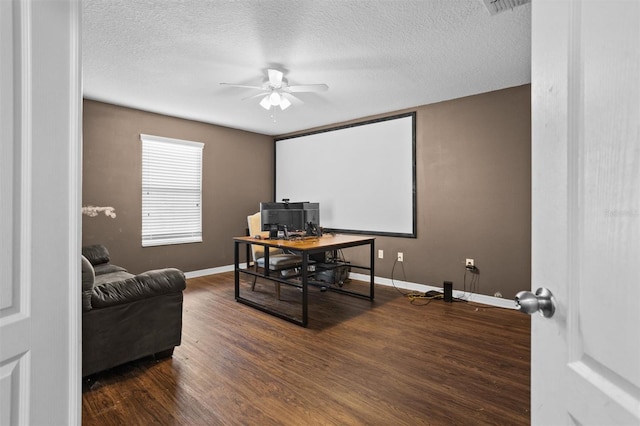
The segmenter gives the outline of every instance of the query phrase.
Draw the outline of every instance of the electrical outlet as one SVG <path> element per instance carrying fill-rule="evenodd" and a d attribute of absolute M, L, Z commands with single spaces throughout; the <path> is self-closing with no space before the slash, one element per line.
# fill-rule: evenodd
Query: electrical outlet
<path fill-rule="evenodd" d="M 465 267 L 475 267 L 474 260 L 475 259 L 467 258 L 465 262 Z"/>
<path fill-rule="evenodd" d="M 397 255 L 397 259 L 399 262 L 403 262 L 403 254 L 402 252 L 398 252 Z"/>
<path fill-rule="evenodd" d="M 379 259 L 383 259 L 384 257 L 384 253 L 382 249 L 378 250 L 378 257 Z"/>

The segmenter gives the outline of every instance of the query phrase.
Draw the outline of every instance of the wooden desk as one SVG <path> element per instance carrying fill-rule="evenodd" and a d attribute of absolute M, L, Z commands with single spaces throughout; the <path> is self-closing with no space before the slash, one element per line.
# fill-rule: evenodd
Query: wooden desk
<path fill-rule="evenodd" d="M 374 290 L 375 238 L 352 235 L 336 234 L 338 235 L 325 235 L 321 237 L 289 240 L 256 239 L 252 237 L 234 237 L 235 297 L 237 301 L 302 326 L 306 327 L 308 323 L 308 288 L 309 284 L 319 285 L 309 279 L 314 274 L 309 272 L 310 261 L 309 256 L 318 253 L 340 250 L 353 247 L 370 245 L 370 261 L 368 266 L 349 264 L 350 268 L 366 270 L 370 272 L 370 282 L 368 294 L 354 292 L 332 286 L 327 286 L 328 290 L 353 296 L 362 297 L 370 300 L 374 300 Z M 258 277 L 288 285 L 293 285 L 302 289 L 302 311 L 301 320 L 241 296 L 240 291 L 240 274 Z M 265 265 L 269 265 L 269 248 L 278 248 L 290 251 L 301 255 L 302 259 L 301 272 L 296 281 L 278 276 L 265 267 L 263 274 L 249 269 L 249 259 L 247 259 L 247 268 L 240 269 L 240 244 L 250 245 L 255 244 L 265 246 Z"/>

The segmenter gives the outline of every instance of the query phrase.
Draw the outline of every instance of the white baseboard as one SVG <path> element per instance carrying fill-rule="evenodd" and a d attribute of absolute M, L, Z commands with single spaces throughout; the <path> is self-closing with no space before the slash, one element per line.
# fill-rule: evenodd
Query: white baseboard
<path fill-rule="evenodd" d="M 229 265 L 215 268 L 209 268 L 207 269 L 188 272 L 185 272 L 185 276 L 187 279 L 191 278 L 195 278 L 209 275 L 213 275 L 226 272 L 230 272 L 234 271 L 234 265 Z M 246 262 L 239 265 L 242 268 L 246 268 Z"/>
<path fill-rule="evenodd" d="M 454 290 L 453 293 L 453 297 L 459 299 L 497 307 L 512 309 L 516 309 L 515 304 L 513 300 L 473 293 Z M 443 292 L 443 288 L 428 285 L 396 280 L 392 280 L 387 278 L 375 277 L 373 282 L 376 284 L 388 286 L 394 286 L 398 288 L 419 292 L 436 291 Z M 362 281 L 369 281 L 370 277 L 369 275 L 354 273 L 350 273 L 350 278 Z"/>
<path fill-rule="evenodd" d="M 453 297 L 455 298 L 497 307 L 512 309 L 516 309 L 515 304 L 513 300 L 473 293 L 454 290 Z M 421 284 L 408 282 L 379 277 L 374 277 L 374 284 L 389 286 L 394 286 L 398 288 L 419 292 L 436 291 L 442 292 L 444 288 Z M 220 267 L 188 272 L 185 273 L 186 278 L 195 278 L 208 275 L 212 275 L 221 273 L 234 271 L 234 264 Z M 350 278 L 361 281 L 369 282 L 370 276 L 369 275 L 354 273 L 350 273 Z M 239 267 L 246 268 L 246 263 L 242 263 Z"/>

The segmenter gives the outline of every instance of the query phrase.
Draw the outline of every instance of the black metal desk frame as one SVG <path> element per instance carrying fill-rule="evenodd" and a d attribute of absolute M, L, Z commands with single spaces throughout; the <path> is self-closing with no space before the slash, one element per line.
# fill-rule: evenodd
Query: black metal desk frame
<path fill-rule="evenodd" d="M 304 327 L 308 326 L 308 285 L 320 285 L 311 281 L 313 273 L 309 273 L 310 255 L 331 251 L 336 252 L 342 249 L 366 245 L 370 245 L 370 262 L 368 266 L 348 264 L 351 268 L 369 271 L 370 277 L 369 294 L 354 292 L 328 285 L 327 290 L 352 296 L 364 298 L 370 300 L 374 300 L 374 291 L 375 239 L 370 237 L 363 237 L 347 235 L 328 235 L 312 240 L 293 241 L 281 240 L 255 239 L 251 237 L 234 237 L 235 300 L 239 302 L 293 323 Z M 302 320 L 297 319 L 245 298 L 240 296 L 240 274 L 261 278 L 287 285 L 301 286 L 302 294 Z M 247 257 L 247 265 L 245 269 L 240 268 L 240 248 L 242 244 L 248 245 L 255 244 L 265 246 L 265 265 L 269 265 L 269 248 L 278 248 L 301 254 L 302 259 L 301 272 L 297 277 L 301 280 L 292 283 L 292 277 L 281 277 L 272 275 L 268 267 L 263 269 L 263 274 L 249 269 L 249 258 Z"/>

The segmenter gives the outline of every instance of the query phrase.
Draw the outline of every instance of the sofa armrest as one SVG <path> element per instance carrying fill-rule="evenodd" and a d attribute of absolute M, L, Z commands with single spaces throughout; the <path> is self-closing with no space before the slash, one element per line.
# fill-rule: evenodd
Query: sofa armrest
<path fill-rule="evenodd" d="M 110 259 L 109 253 L 106 246 L 99 244 L 83 247 L 82 248 L 82 255 L 86 257 L 93 266 L 109 263 Z"/>
<path fill-rule="evenodd" d="M 95 281 L 95 272 L 93 267 L 89 261 L 85 256 L 81 256 L 81 267 L 82 289 L 82 299 L 83 311 L 87 311 L 91 309 L 91 296 Z"/>
<path fill-rule="evenodd" d="M 161 295 L 182 292 L 186 287 L 186 280 L 183 272 L 174 268 L 165 268 L 167 269 L 154 270 L 146 272 L 124 280 L 110 282 L 94 287 L 91 299 L 91 304 L 94 309 L 129 303 L 135 301 L 149 298 Z"/>

